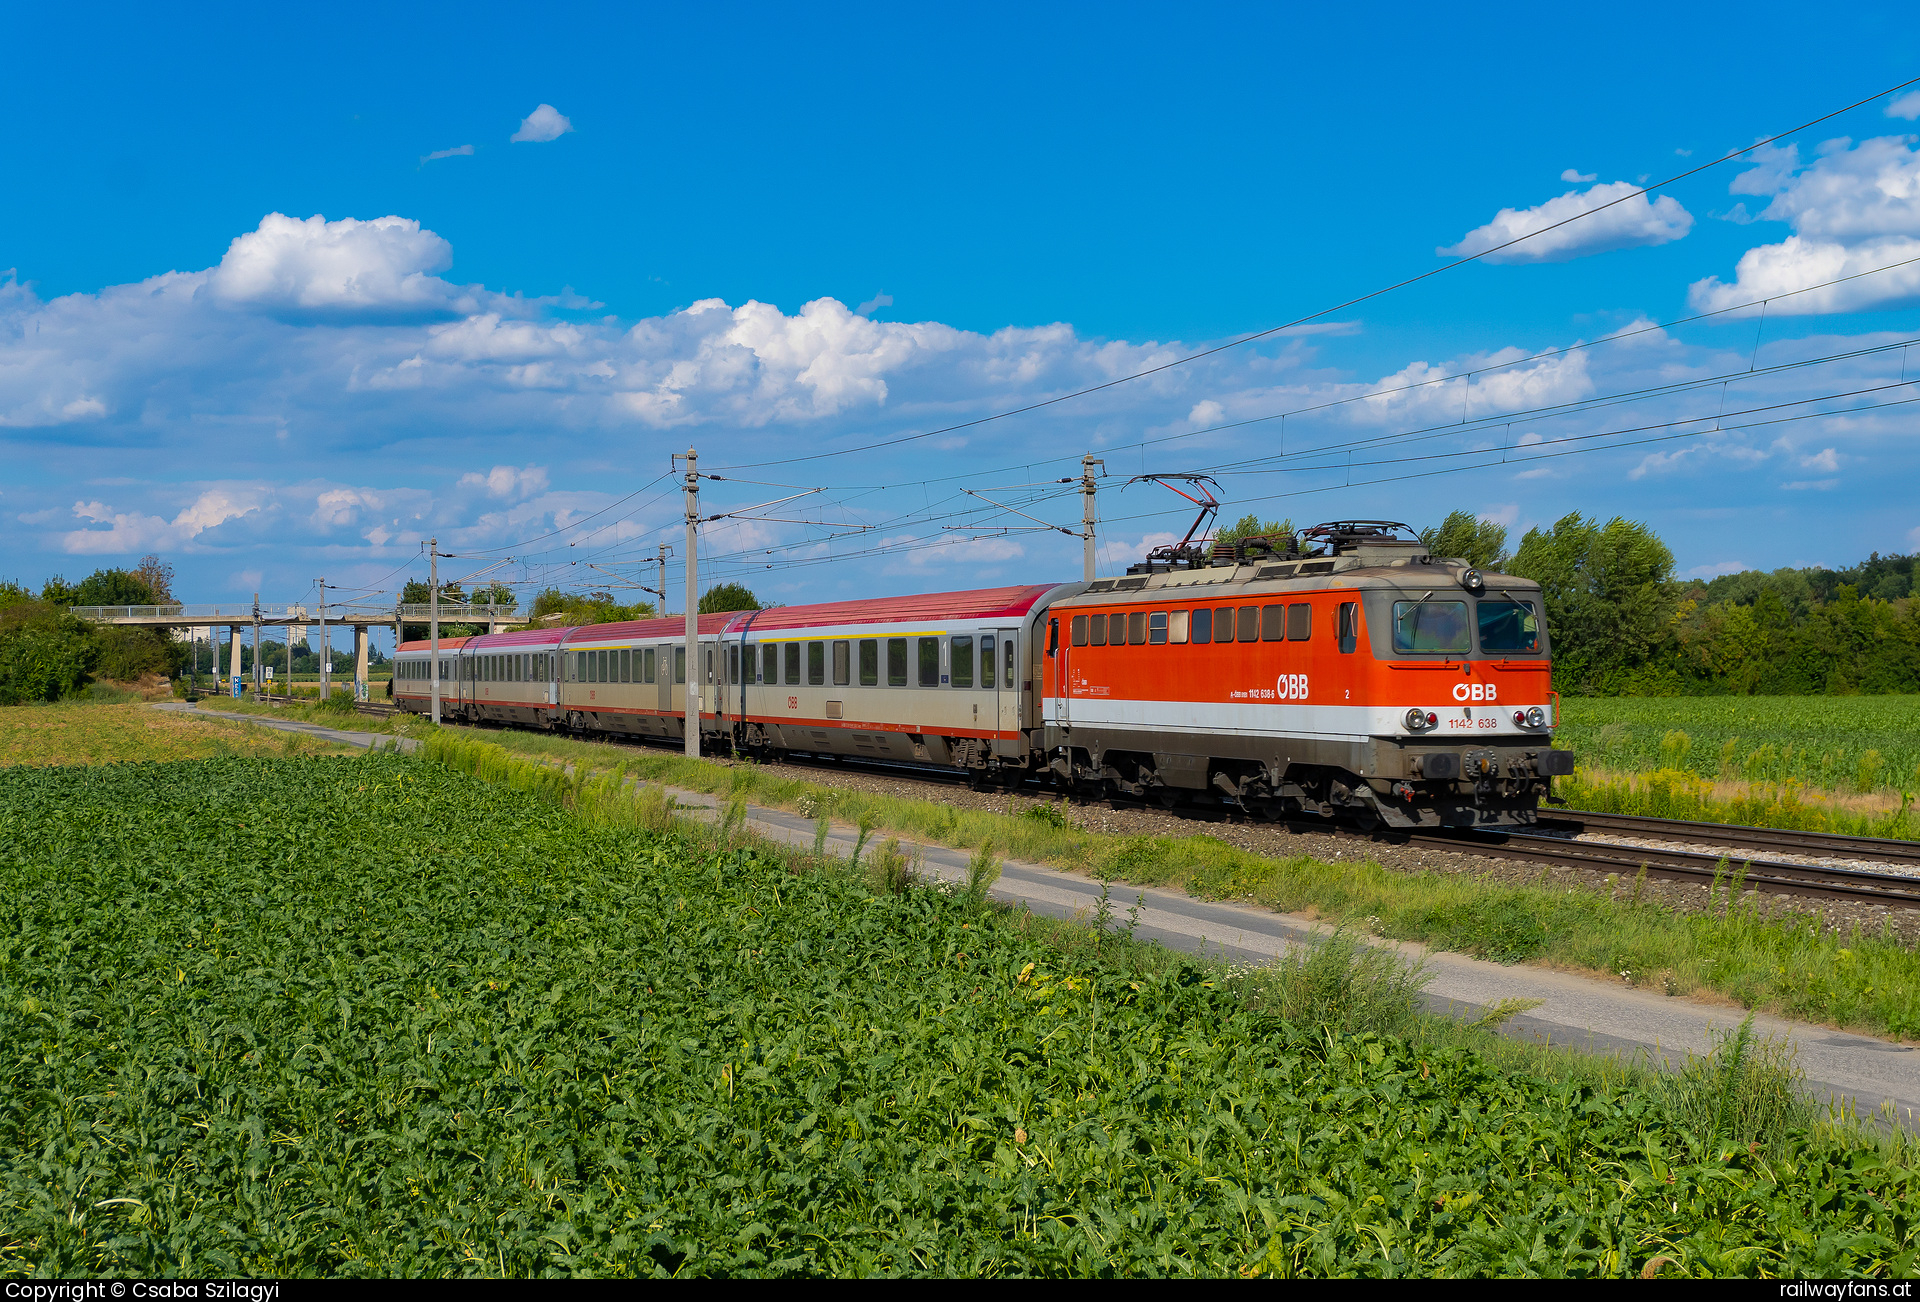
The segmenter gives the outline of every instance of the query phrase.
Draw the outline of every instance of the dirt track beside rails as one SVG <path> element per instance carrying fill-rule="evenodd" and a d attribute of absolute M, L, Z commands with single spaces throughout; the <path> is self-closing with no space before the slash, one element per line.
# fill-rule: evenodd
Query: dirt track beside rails
<path fill-rule="evenodd" d="M 1235 822 L 1097 802 L 1067 806 L 1068 822 L 1084 831 L 1121 836 L 1179 836 L 1205 834 L 1252 853 L 1270 857 L 1308 857 L 1325 862 L 1372 861 L 1395 872 L 1463 874 L 1501 883 L 1531 883 L 1628 897 L 1635 887 L 1631 878 L 1609 884 L 1604 876 L 1572 868 L 1536 865 L 1346 834 L 1313 831 L 1251 821 Z M 765 772 L 786 778 L 881 795 L 928 799 L 959 808 L 1017 815 L 1037 804 L 1051 803 L 1039 790 L 977 792 L 957 781 L 820 764 L 773 763 L 760 766 Z M 1757 904 L 1762 917 L 1796 913 L 1823 916 L 1841 931 L 1859 928 L 1874 935 L 1890 924 L 1894 934 L 1907 946 L 1920 946 L 1920 910 L 1746 892 L 1741 905 Z M 1708 907 L 1710 890 L 1704 885 L 1648 879 L 1641 897 L 1680 912 L 1702 912 Z M 1713 896 L 1716 912 L 1724 907 L 1725 889 Z"/>

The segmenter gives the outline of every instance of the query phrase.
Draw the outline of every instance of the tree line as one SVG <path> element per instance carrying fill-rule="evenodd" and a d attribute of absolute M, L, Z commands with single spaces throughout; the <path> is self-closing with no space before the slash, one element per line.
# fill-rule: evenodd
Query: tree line
<path fill-rule="evenodd" d="M 1605 523 L 1573 512 L 1546 529 L 1530 529 L 1510 556 L 1505 528 L 1459 510 L 1420 535 L 1434 555 L 1462 558 L 1477 567 L 1539 581 L 1553 650 L 1555 687 L 1568 694 L 1603 696 L 1886 694 L 1920 692 L 1920 557 L 1875 554 L 1845 569 L 1799 568 L 1742 571 L 1708 580 L 1676 579 L 1671 551 L 1646 524 L 1615 518 Z"/>
<path fill-rule="evenodd" d="M 101 569 L 74 585 L 55 575 L 37 593 L 13 581 L 0 582 L 0 705 L 57 700 L 77 693 L 96 678 L 132 682 L 150 674 L 170 676 L 188 665 L 189 649 L 166 629 L 96 624 L 69 615 L 68 606 L 159 605 L 172 603 L 173 567 L 150 554 L 133 569 Z"/>

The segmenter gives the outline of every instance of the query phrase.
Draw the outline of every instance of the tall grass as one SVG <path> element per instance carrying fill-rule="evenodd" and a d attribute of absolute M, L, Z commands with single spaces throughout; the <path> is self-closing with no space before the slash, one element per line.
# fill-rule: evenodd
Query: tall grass
<path fill-rule="evenodd" d="M 1575 809 L 1726 824 L 1791 829 L 1885 838 L 1920 839 L 1920 817 L 1915 817 L 1912 792 L 1904 792 L 1899 807 L 1880 812 L 1862 812 L 1839 804 L 1807 800 L 1805 791 L 1796 780 L 1748 785 L 1731 798 L 1717 796 L 1715 782 L 1683 769 L 1666 767 L 1641 775 L 1606 776 L 1579 766 L 1573 775 L 1556 783 L 1556 793 Z"/>
<path fill-rule="evenodd" d="M 618 764 L 644 779 L 715 794 L 740 791 L 761 805 L 823 812 L 860 825 L 859 854 L 873 831 L 968 849 L 992 843 L 995 853 L 1134 884 L 1178 887 L 1205 898 L 1249 899 L 1269 907 L 1503 962 L 1541 961 L 1679 995 L 1711 989 L 1754 1009 L 1886 1035 L 1920 1038 L 1920 956 L 1892 935 L 1835 930 L 1812 915 L 1761 916 L 1757 903 L 1738 904 L 1738 891 L 1722 890 L 1711 912 L 1680 914 L 1617 887 L 1616 898 L 1593 891 L 1495 882 L 1458 874 L 1393 872 L 1373 862 L 1328 864 L 1305 856 L 1274 858 L 1251 853 L 1206 834 L 1126 838 L 1055 825 L 1053 819 L 954 808 L 937 802 L 825 787 L 759 769 L 518 732 L 486 734 L 518 754 L 610 768 Z"/>
<path fill-rule="evenodd" d="M 1631 773 L 1665 768 L 1683 769 L 1697 776 L 1841 795 L 1877 792 L 1891 794 L 1920 790 L 1920 695 L 1851 697 L 1578 698 L 1565 700 L 1556 738 L 1591 767 Z"/>

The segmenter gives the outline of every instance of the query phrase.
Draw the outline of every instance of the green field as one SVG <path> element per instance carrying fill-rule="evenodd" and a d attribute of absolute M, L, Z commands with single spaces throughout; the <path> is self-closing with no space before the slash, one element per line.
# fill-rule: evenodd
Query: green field
<path fill-rule="evenodd" d="M 0 1273 L 15 1275 L 841 1274 L 1908 1275 L 1916 1268 L 1920 1170 L 1885 1147 L 1794 1133 L 1749 1146 L 1724 1100 L 1684 1126 L 1648 1091 L 1609 1092 L 1503 1072 L 1472 1052 L 1342 1031 L 1260 997 L 1261 985 L 1129 946 L 1062 948 L 1024 920 L 934 889 L 895 889 L 792 855 L 666 826 L 664 808 L 612 784 L 583 787 L 484 747 L 483 780 L 394 756 L 7 770 L 0 780 Z"/>
<path fill-rule="evenodd" d="M 1678 768 L 1705 778 L 1772 784 L 1796 783 L 1810 791 L 1840 794 L 1920 790 L 1920 696 L 1566 698 L 1556 742 L 1573 750 L 1582 763 L 1618 773 Z"/>

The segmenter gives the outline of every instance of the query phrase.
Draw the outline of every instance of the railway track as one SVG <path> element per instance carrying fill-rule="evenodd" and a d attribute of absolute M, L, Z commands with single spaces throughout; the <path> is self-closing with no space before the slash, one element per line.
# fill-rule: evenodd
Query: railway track
<path fill-rule="evenodd" d="M 1900 864 L 1920 869 L 1920 842 L 1906 840 L 1687 821 L 1567 809 L 1542 819 L 1540 830 L 1549 831 L 1564 827 L 1571 831 L 1749 848 L 1762 852 L 1788 852 Z"/>
<path fill-rule="evenodd" d="M 1514 859 L 1630 877 L 1644 870 L 1648 877 L 1707 885 L 1726 884 L 1738 877 L 1743 888 L 1765 892 L 1879 905 L 1891 908 L 1920 908 L 1920 877 L 1833 866 L 1801 864 L 1766 858 L 1763 850 L 1746 859 L 1714 852 L 1698 852 L 1590 842 L 1574 842 L 1548 834 L 1445 831 L 1415 831 L 1405 837 L 1410 842 L 1490 857 Z M 1774 845 L 1775 851 L 1805 852 L 1803 847 Z M 1714 828 L 1719 825 L 1681 824 L 1688 827 Z"/>

